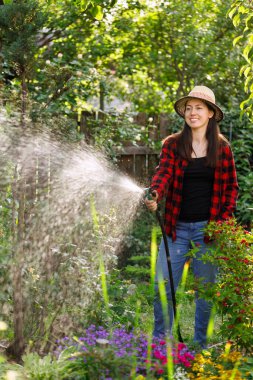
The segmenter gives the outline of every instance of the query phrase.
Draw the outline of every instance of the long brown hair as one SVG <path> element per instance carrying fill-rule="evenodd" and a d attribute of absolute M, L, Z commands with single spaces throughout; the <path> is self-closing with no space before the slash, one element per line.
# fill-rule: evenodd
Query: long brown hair
<path fill-rule="evenodd" d="M 206 138 L 208 143 L 207 152 L 207 160 L 206 165 L 211 167 L 215 167 L 217 163 L 218 157 L 219 147 L 222 141 L 226 141 L 223 135 L 220 134 L 220 130 L 217 122 L 214 117 L 209 119 L 206 132 Z M 177 144 L 177 152 L 179 156 L 191 162 L 192 158 L 192 154 L 193 150 L 192 145 L 192 133 L 191 129 L 185 121 L 184 127 L 181 132 L 177 133 L 173 136 L 176 140 Z M 206 103 L 209 109 L 212 110 L 212 108 Z"/>

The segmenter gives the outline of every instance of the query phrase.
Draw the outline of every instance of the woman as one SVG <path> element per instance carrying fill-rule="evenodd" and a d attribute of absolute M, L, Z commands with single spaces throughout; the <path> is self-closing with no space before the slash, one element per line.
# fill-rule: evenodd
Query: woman
<path fill-rule="evenodd" d="M 204 86 L 195 86 L 189 95 L 178 100 L 175 104 L 175 110 L 185 121 L 183 130 L 166 138 L 163 144 L 159 165 L 151 183 L 153 200 L 145 200 L 147 207 L 152 211 L 157 210 L 157 203 L 165 197 L 166 201 L 164 221 L 170 252 L 175 290 L 180 282 L 184 265 L 187 260 L 186 254 L 194 243 L 199 249 L 192 263 L 194 276 L 204 283 L 214 283 L 216 270 L 210 263 L 202 263 L 201 257 L 206 251 L 208 246 L 203 231 L 206 224 L 211 220 L 225 220 L 231 217 L 235 209 L 238 189 L 235 166 L 232 152 L 228 142 L 219 132 L 218 124 L 223 118 L 223 111 L 216 105 L 213 91 Z M 211 309 L 211 304 L 196 295 L 195 329 L 194 341 L 202 347 L 206 347 L 206 335 Z M 155 319 L 154 336 L 161 336 L 165 334 L 165 329 L 161 304 L 157 286 L 154 304 L 154 313 Z M 156 271 L 156 279 L 168 279 L 168 273 L 165 249 L 162 241 L 159 250 Z M 173 312 L 169 282 L 167 281 L 166 289 L 169 306 L 170 326 L 171 331 L 173 320 Z"/>

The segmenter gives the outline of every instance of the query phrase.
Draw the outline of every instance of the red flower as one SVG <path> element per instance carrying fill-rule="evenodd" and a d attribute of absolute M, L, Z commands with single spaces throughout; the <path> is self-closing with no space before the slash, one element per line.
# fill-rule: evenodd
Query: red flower
<path fill-rule="evenodd" d="M 248 248 L 249 245 L 246 239 L 242 239 L 240 243 L 246 245 Z"/>
<path fill-rule="evenodd" d="M 164 340 L 162 340 L 158 343 L 162 346 L 166 344 L 166 341 Z"/>

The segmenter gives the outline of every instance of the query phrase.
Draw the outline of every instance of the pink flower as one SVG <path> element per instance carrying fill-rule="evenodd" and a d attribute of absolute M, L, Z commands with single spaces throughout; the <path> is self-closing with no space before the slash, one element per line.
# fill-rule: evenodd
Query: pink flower
<path fill-rule="evenodd" d="M 161 359 L 161 356 L 164 356 L 157 350 L 155 350 L 153 354 L 156 359 Z"/>
<path fill-rule="evenodd" d="M 180 351 L 185 348 L 186 348 L 186 345 L 185 344 L 180 342 L 179 344 L 178 342 L 178 350 Z"/>
<path fill-rule="evenodd" d="M 166 341 L 165 340 L 161 340 L 159 344 L 162 346 L 166 344 Z"/>

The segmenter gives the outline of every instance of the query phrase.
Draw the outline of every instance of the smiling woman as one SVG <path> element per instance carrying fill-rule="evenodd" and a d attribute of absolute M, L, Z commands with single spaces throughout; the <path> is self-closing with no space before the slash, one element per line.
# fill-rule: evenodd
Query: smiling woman
<path fill-rule="evenodd" d="M 169 246 L 174 284 L 176 289 L 180 281 L 185 263 L 188 259 L 187 254 L 193 244 L 198 247 L 198 251 L 193 261 L 193 270 L 195 277 L 204 285 L 215 282 L 216 268 L 212 263 L 204 263 L 201 259 L 207 249 L 207 241 L 203 231 L 209 220 L 225 220 L 231 217 L 235 209 L 238 189 L 235 167 L 232 153 L 228 141 L 220 134 L 218 123 L 223 117 L 223 113 L 216 103 L 213 91 L 205 86 L 196 86 L 188 95 L 178 100 L 175 104 L 175 110 L 185 121 L 182 131 L 167 137 L 164 142 L 157 171 L 152 180 L 151 185 L 153 200 L 145 200 L 147 207 L 152 211 L 157 210 L 157 204 L 164 196 L 166 200 L 164 222 Z M 164 243 L 162 242 L 159 250 L 156 271 L 156 295 L 154 305 L 155 324 L 154 329 L 154 336 L 160 336 L 167 333 L 164 323 L 165 317 L 163 313 L 159 292 L 159 282 L 169 278 Z M 196 294 L 195 332 L 194 341 L 202 347 L 206 346 L 206 336 L 212 305 Z M 167 281 L 166 288 L 168 303 L 168 313 L 170 317 L 169 332 L 172 332 L 173 316 L 173 310 L 171 304 L 171 291 Z"/>

